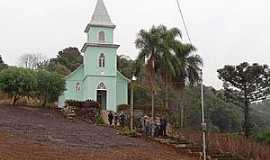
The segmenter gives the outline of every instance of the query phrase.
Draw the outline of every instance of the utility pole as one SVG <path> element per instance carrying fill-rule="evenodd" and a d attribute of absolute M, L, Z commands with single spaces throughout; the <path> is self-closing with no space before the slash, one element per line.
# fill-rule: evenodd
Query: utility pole
<path fill-rule="evenodd" d="M 130 114 L 131 118 L 130 119 L 130 129 L 133 130 L 134 128 L 134 87 L 133 89 L 134 85 L 133 87 L 134 84 L 132 84 L 136 81 L 136 77 L 134 76 L 133 75 L 131 82 L 131 95 L 130 96 L 131 100 L 130 104 L 131 102 Z"/>
<path fill-rule="evenodd" d="M 155 103 L 154 99 L 155 97 L 155 93 L 153 89 L 152 91 L 152 112 L 151 110 L 152 114 L 151 124 L 152 122 L 151 127 L 152 137 L 154 137 L 154 133 L 155 129 L 154 130 L 155 116 L 154 107 Z"/>
<path fill-rule="evenodd" d="M 203 147 L 203 160 L 206 160 L 206 137 L 207 125 L 205 121 L 204 103 L 204 93 L 203 78 L 203 72 L 201 69 L 201 107 L 202 121 L 201 125 L 202 127 L 202 131 Z"/>

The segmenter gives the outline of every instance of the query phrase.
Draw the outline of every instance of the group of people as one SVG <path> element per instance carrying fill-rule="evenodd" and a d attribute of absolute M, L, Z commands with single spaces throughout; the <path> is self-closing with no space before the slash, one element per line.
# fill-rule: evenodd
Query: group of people
<path fill-rule="evenodd" d="M 137 121 L 140 123 L 137 127 L 136 122 L 135 121 L 135 126 L 138 130 L 140 127 L 144 135 L 149 136 L 159 137 L 162 136 L 167 136 L 167 121 L 165 117 L 155 118 L 157 119 L 153 120 L 152 117 L 149 117 L 147 115 L 143 116 Z M 108 121 L 110 126 L 118 126 L 120 125 L 122 127 L 129 125 L 128 121 L 129 119 L 128 115 L 126 113 L 122 112 L 118 114 L 111 111 L 108 114 Z"/>
<path fill-rule="evenodd" d="M 144 116 L 142 120 L 142 127 L 143 131 L 146 136 L 152 136 L 156 137 L 163 136 L 167 136 L 167 121 L 165 117 L 158 118 L 155 120 L 154 121 L 151 117 L 145 116 Z"/>
<path fill-rule="evenodd" d="M 128 118 L 127 117 L 122 111 L 120 114 L 116 113 L 113 113 L 111 110 L 108 115 L 108 121 L 110 126 L 117 126 L 119 125 L 123 127 L 123 125 L 124 127 L 126 123 Z"/>

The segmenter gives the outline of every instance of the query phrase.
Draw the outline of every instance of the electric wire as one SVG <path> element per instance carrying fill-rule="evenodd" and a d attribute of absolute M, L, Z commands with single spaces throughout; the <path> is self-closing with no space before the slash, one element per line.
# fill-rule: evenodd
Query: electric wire
<path fill-rule="evenodd" d="M 192 44 L 191 39 L 188 28 L 186 24 L 186 22 L 181 8 L 179 0 L 176 0 L 179 12 L 181 16 L 182 21 L 185 29 L 186 34 L 190 44 Z"/>

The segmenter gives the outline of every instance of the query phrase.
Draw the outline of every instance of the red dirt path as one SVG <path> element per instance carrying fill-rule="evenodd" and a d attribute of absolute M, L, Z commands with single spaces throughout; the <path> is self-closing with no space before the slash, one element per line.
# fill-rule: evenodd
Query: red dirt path
<path fill-rule="evenodd" d="M 100 127 L 94 125 L 90 125 L 84 122 L 77 120 L 73 121 L 66 119 L 60 114 L 51 110 L 20 107 L 6 107 L 2 106 L 0 109 L 0 160 L 193 160 L 192 158 L 182 155 L 172 148 L 156 143 L 139 138 L 131 138 L 118 135 L 116 131 L 112 128 Z"/>

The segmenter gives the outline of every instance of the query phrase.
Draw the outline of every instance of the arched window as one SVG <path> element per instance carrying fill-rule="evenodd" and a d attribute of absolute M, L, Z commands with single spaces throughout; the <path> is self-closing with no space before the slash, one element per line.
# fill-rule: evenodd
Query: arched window
<path fill-rule="evenodd" d="M 76 83 L 76 87 L 75 88 L 78 93 L 81 89 L 80 83 L 78 83 L 80 82 Z"/>
<path fill-rule="evenodd" d="M 97 90 L 106 90 L 106 87 L 104 83 L 102 82 L 100 83 L 99 84 L 97 88 Z"/>
<path fill-rule="evenodd" d="M 100 31 L 98 34 L 98 38 L 99 42 L 105 42 L 105 35 L 104 31 Z"/>
<path fill-rule="evenodd" d="M 103 53 L 102 53 L 99 58 L 99 67 L 105 67 L 105 57 Z"/>

